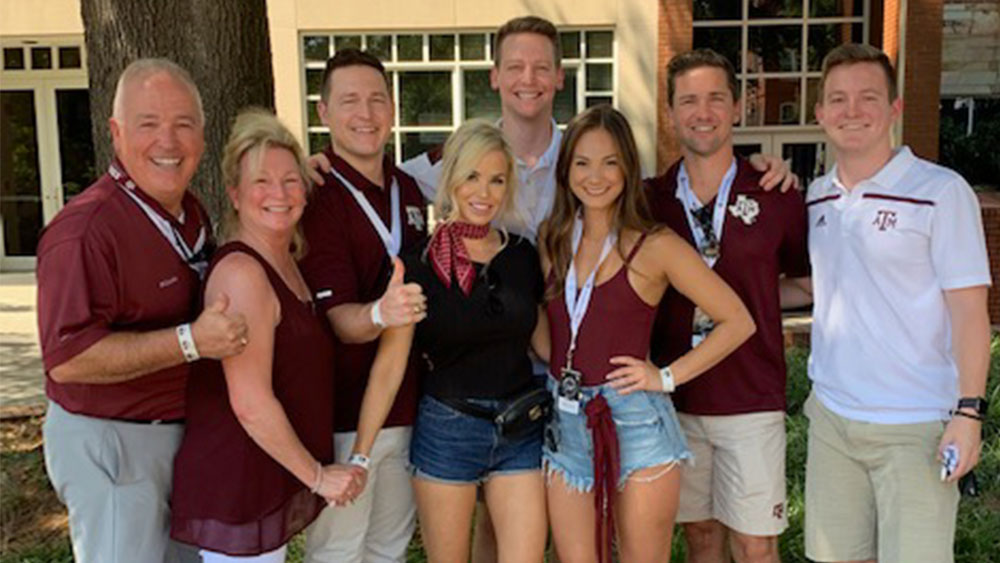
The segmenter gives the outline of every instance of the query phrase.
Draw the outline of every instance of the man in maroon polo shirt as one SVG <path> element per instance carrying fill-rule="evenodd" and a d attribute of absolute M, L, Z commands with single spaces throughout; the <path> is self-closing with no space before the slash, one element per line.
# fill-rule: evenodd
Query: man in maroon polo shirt
<path fill-rule="evenodd" d="M 393 122 L 394 107 L 383 66 L 373 55 L 354 49 L 344 49 L 327 62 L 318 112 L 330 130 L 332 145 L 324 153 L 334 165 L 315 192 L 302 220 L 309 250 L 300 267 L 320 307 L 325 310 L 337 337 L 335 427 L 334 441 L 336 462 L 357 464 L 368 470 L 365 491 L 348 506 L 327 508 L 308 530 L 306 562 L 402 561 L 415 526 L 415 507 L 407 464 L 410 430 L 415 414 L 417 392 L 414 361 L 410 363 L 395 402 L 369 453 L 354 449 L 360 407 L 382 329 L 417 322 L 425 317 L 425 300 L 418 285 L 402 283 L 402 264 L 395 256 L 422 243 L 426 234 L 425 203 L 414 180 L 396 168 L 384 150 Z"/>
<path fill-rule="evenodd" d="M 186 71 L 164 59 L 143 59 L 130 64 L 119 78 L 110 125 L 116 156 L 107 173 L 64 208 L 46 228 L 39 243 L 37 263 L 39 325 L 49 407 L 43 431 L 46 465 L 53 487 L 67 507 L 74 554 L 76 561 L 172 561 L 176 556 L 168 541 L 169 497 L 173 458 L 183 432 L 184 392 L 190 362 L 202 357 L 221 358 L 240 352 L 247 342 L 243 318 L 226 316 L 226 299 L 209 304 L 200 316 L 196 316 L 200 282 L 212 244 L 207 215 L 195 197 L 186 190 L 203 152 L 203 117 L 199 92 Z"/>
<path fill-rule="evenodd" d="M 790 278 L 808 275 L 804 200 L 798 191 L 764 191 L 759 185 L 760 174 L 743 159 L 733 156 L 732 126 L 739 118 L 739 91 L 732 63 L 712 50 L 701 49 L 677 55 L 668 65 L 668 109 L 683 155 L 664 175 L 648 181 L 654 215 L 698 249 L 706 263 L 736 291 L 754 317 L 758 332 L 728 357 L 699 378 L 676 389 L 673 399 L 696 462 L 684 471 L 678 517 L 684 528 L 689 562 L 727 562 L 726 535 L 736 562 L 777 562 L 777 537 L 787 525 L 785 505 L 785 367 L 781 321 L 779 280 L 782 275 Z M 665 366 L 698 344 L 712 328 L 711 320 L 672 288 L 662 299 L 653 334 L 653 360 Z"/>

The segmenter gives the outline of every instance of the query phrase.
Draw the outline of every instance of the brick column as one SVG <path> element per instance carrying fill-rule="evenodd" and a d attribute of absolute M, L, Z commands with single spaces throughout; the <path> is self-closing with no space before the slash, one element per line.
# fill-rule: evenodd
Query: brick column
<path fill-rule="evenodd" d="M 693 45 L 693 9 L 692 0 L 658 0 L 658 22 L 657 95 L 657 174 L 663 174 L 669 165 L 681 155 L 666 113 L 667 102 L 666 79 L 666 65 L 674 55 L 691 49 Z"/>
<path fill-rule="evenodd" d="M 990 263 L 990 270 L 994 285 L 989 289 L 988 305 L 990 320 L 993 325 L 1000 324 L 1000 291 L 998 287 L 1000 283 L 1000 195 L 993 193 L 979 193 L 979 199 L 982 213 L 982 217 Z"/>
<path fill-rule="evenodd" d="M 898 14 L 905 19 L 905 72 L 902 95 L 904 100 L 903 123 L 903 143 L 909 145 L 918 156 L 937 161 L 939 145 L 939 109 L 941 74 L 943 24 L 943 0 L 907 0 L 907 14 Z M 897 18 L 890 18 L 889 2 L 887 2 L 884 26 L 889 27 L 899 24 Z"/>

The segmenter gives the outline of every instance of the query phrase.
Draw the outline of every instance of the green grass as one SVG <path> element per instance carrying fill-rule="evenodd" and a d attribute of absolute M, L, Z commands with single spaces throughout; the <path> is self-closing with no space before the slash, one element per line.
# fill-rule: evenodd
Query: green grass
<path fill-rule="evenodd" d="M 0 522 L 4 531 L 0 536 L 0 563 L 44 563 L 72 561 L 66 534 L 41 531 L 39 524 L 27 524 L 40 529 L 14 530 L 17 519 L 32 518 L 32 522 L 44 522 L 47 518 L 58 517 L 58 505 L 38 501 L 46 495 L 51 497 L 41 460 L 41 448 L 33 443 L 26 448 L 11 448 L 11 440 L 5 440 L 0 459 Z M 957 563 L 1000 563 L 1000 338 L 993 338 L 991 364 L 987 395 L 991 403 L 990 412 L 984 427 L 982 459 L 976 469 L 981 491 L 980 498 L 962 498 L 959 509 L 955 547 Z M 789 367 L 788 390 L 788 431 L 787 472 L 789 528 L 780 539 L 781 558 L 785 563 L 806 562 L 803 551 L 804 482 L 807 422 L 802 413 L 802 405 L 808 393 L 809 383 L 806 374 L 807 351 L 791 348 L 787 354 Z M 408 563 L 423 563 L 426 559 L 417 536 L 411 544 L 407 557 Z M 301 535 L 290 546 L 288 562 L 301 563 L 303 543 Z M 683 561 L 683 548 L 679 537 L 675 537 L 673 561 Z M 46 515 L 31 507 L 48 506 Z"/>

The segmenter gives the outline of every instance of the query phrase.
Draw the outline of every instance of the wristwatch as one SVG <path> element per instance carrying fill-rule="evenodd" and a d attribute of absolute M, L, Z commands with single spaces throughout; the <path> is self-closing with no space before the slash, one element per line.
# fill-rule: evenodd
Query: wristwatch
<path fill-rule="evenodd" d="M 987 413 L 989 404 L 987 400 L 983 397 L 963 397 L 958 400 L 958 403 L 956 409 L 969 408 L 974 409 L 979 417 L 985 417 Z"/>

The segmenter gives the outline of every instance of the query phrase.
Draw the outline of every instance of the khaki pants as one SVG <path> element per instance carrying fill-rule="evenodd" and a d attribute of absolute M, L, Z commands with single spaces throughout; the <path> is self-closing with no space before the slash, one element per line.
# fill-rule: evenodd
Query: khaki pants
<path fill-rule="evenodd" d="M 945 426 L 941 421 L 915 424 L 875 424 L 842 418 L 828 409 L 812 394 L 803 409 L 810 420 L 806 482 L 806 556 L 817 561 L 833 561 L 878 559 L 879 563 L 948 563 L 953 561 L 953 543 L 959 494 L 955 483 L 941 483 L 937 447 Z"/>
<path fill-rule="evenodd" d="M 169 540 L 169 498 L 172 482 L 173 459 L 182 438 L 183 424 L 162 425 L 121 422 L 69 413 L 54 402 L 50 402 L 43 430 L 45 461 L 49 478 L 60 500 L 67 506 L 74 557 L 77 562 L 128 563 L 139 561 L 154 563 L 176 561 L 176 548 Z"/>
<path fill-rule="evenodd" d="M 408 467 L 411 426 L 381 429 L 371 450 L 371 465 L 364 491 L 351 505 L 340 507 L 327 507 L 307 530 L 305 563 L 341 563 L 404 562 L 406 550 L 415 529 L 416 508 Z M 334 449 L 337 463 L 346 463 L 356 438 L 356 432 L 334 434 Z"/>

